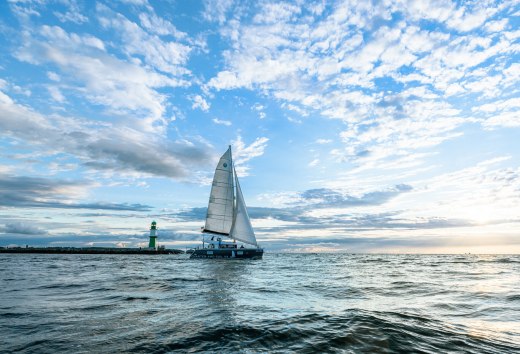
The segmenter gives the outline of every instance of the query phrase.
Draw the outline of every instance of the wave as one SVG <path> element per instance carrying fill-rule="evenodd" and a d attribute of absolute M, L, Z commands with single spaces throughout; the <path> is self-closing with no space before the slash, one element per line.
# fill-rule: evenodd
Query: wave
<path fill-rule="evenodd" d="M 508 301 L 515 302 L 520 302 L 520 294 L 516 294 L 512 295 L 506 296 L 506 300 Z"/>
<path fill-rule="evenodd" d="M 520 296 L 516 279 L 519 257 L 507 255 L 493 256 L 444 256 L 274 255 L 267 254 L 261 262 L 196 262 L 170 257 L 81 257 L 68 255 L 34 258 L 42 261 L 32 262 L 29 256 L 0 258 L 0 264 L 9 264 L 2 273 L 4 282 L 0 288 L 0 352 L 50 353 L 59 352 L 132 352 L 147 353 L 222 352 L 226 353 L 257 352 L 334 352 L 419 353 L 470 352 L 503 353 L 520 352 L 520 332 L 517 327 Z M 47 268 L 48 263 L 59 264 L 60 268 Z"/>
<path fill-rule="evenodd" d="M 396 313 L 383 313 L 354 310 L 335 316 L 315 313 L 295 316 L 288 318 L 269 321 L 245 323 L 201 328 L 199 332 L 183 335 L 169 332 L 162 335 L 175 337 L 165 343 L 139 343 L 130 349 L 130 352 L 147 352 L 154 353 L 177 352 L 223 352 L 227 353 L 242 352 L 302 352 L 312 353 L 349 351 L 350 352 L 387 352 L 391 353 L 410 352 L 435 353 L 453 351 L 455 347 L 460 352 L 472 352 L 501 353 L 519 350 L 520 346 L 490 338 L 475 337 L 463 328 L 446 327 L 444 323 L 423 317 Z"/>
<path fill-rule="evenodd" d="M 516 263 L 520 263 L 520 260 L 518 259 L 513 259 L 509 258 L 505 257 L 507 258 L 489 259 L 482 259 L 477 261 L 480 263 L 501 263 L 505 264 Z"/>

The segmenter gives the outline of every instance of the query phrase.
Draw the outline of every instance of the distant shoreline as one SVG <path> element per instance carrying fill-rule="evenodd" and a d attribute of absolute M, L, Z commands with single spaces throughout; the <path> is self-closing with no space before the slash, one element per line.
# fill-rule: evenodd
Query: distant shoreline
<path fill-rule="evenodd" d="M 84 248 L 68 247 L 10 247 L 8 248 L 0 247 L 0 253 L 32 253 L 55 254 L 142 254 L 146 255 L 167 254 L 179 254 L 186 253 L 182 250 L 176 249 L 163 249 L 133 248 L 122 248 L 88 247 Z"/>

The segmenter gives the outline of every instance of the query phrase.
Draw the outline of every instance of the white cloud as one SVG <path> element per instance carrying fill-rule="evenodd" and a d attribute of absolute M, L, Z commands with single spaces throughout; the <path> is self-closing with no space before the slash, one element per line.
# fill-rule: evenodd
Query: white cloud
<path fill-rule="evenodd" d="M 129 20 L 123 15 L 114 12 L 104 5 L 98 4 L 99 21 L 104 28 L 117 31 L 115 33 L 120 36 L 123 42 L 123 48 L 128 56 L 143 56 L 146 64 L 150 65 L 155 69 L 169 74 L 175 76 L 182 76 L 190 73 L 184 65 L 187 61 L 192 48 L 188 45 L 183 43 L 172 41 L 164 41 L 157 35 L 148 33 L 136 23 Z M 149 15 L 143 14 L 141 19 L 146 25 L 150 25 L 152 29 L 154 24 L 161 20 L 154 15 Z"/>
<path fill-rule="evenodd" d="M 232 125 L 231 121 L 223 120 L 217 119 L 219 118 L 215 118 L 211 120 L 216 124 L 221 125 L 230 126 Z"/>
<path fill-rule="evenodd" d="M 297 112 L 303 117 L 313 111 L 326 117 L 343 120 L 348 127 L 341 133 L 346 146 L 342 152 L 337 151 L 341 159 L 354 159 L 361 163 L 359 154 L 365 153 L 362 161 L 374 163 L 393 154 L 411 154 L 413 150 L 430 148 L 462 134 L 456 131 L 463 123 L 478 121 L 446 97 L 460 97 L 480 93 L 487 97 L 499 97 L 505 86 L 505 76 L 499 73 L 484 72 L 485 77 L 477 77 L 481 65 L 490 61 L 499 63 L 517 50 L 511 39 L 498 31 L 481 37 L 479 31 L 500 9 L 477 4 L 456 5 L 449 1 L 428 1 L 402 1 L 380 4 L 339 2 L 329 6 L 325 16 L 308 13 L 305 9 L 267 1 L 252 22 L 230 21 L 223 33 L 231 43 L 231 49 L 225 53 L 226 66 L 207 82 L 207 86 L 216 90 L 227 90 L 245 88 L 269 94 L 280 101 L 283 108 Z M 385 91 L 387 86 L 377 81 L 390 79 L 403 83 L 399 93 Z M 381 17 L 389 20 L 395 12 L 402 12 L 403 18 L 398 22 L 378 24 L 373 18 Z M 499 122 L 512 126 L 511 117 L 502 117 L 486 123 L 490 126 Z M 488 29 L 506 26 L 507 21 L 497 20 L 489 24 Z M 423 27 L 423 20 L 434 21 L 442 26 Z M 297 118 L 289 117 L 292 122 L 300 122 Z M 461 32 L 458 36 L 453 36 L 453 30 Z M 402 69 L 413 72 L 402 73 Z M 519 81 L 511 78 L 510 83 Z"/>
<path fill-rule="evenodd" d="M 520 110 L 520 97 L 510 98 L 511 99 L 495 101 L 491 103 L 484 104 L 480 106 L 475 106 L 472 111 L 477 111 L 492 112 L 504 110 Z"/>
<path fill-rule="evenodd" d="M 250 160 L 256 157 L 262 156 L 269 140 L 268 138 L 264 137 L 257 138 L 255 141 L 248 146 L 246 146 L 241 137 L 242 136 L 238 136 L 236 140 L 232 142 L 234 162 L 237 173 L 240 176 L 248 176 L 250 168 L 246 165 Z"/>
<path fill-rule="evenodd" d="M 488 129 L 499 127 L 508 127 L 512 128 L 516 127 L 520 127 L 520 114 L 518 110 L 513 112 L 502 112 L 498 114 L 492 116 L 484 121 L 483 126 Z"/>
<path fill-rule="evenodd" d="M 328 144 L 332 142 L 332 140 L 330 139 L 317 139 L 316 142 L 318 144 Z"/>
<path fill-rule="evenodd" d="M 255 103 L 251 108 L 259 113 L 258 114 L 258 115 L 260 119 L 265 119 L 266 115 L 267 114 L 263 111 L 265 108 L 264 106 L 258 103 Z"/>
<path fill-rule="evenodd" d="M 2 79 L 0 79 L 0 90 L 3 90 L 7 92 L 11 92 L 17 94 L 23 95 L 29 98 L 32 94 L 31 90 L 22 87 Z"/>
<path fill-rule="evenodd" d="M 166 109 L 164 95 L 155 90 L 165 86 L 175 87 L 187 84 L 186 82 L 160 74 L 138 65 L 120 60 L 102 50 L 104 47 L 102 42 L 91 36 L 81 36 L 74 34 L 69 34 L 59 27 L 43 26 L 39 34 L 27 32 L 23 46 L 15 53 L 18 59 L 32 64 L 43 65 L 50 63 L 60 69 L 62 83 L 70 83 L 74 91 L 93 103 L 105 106 L 113 114 L 127 114 L 131 112 L 140 119 L 133 119 L 146 131 L 158 131 L 167 123 L 163 117 Z"/>
<path fill-rule="evenodd" d="M 80 36 L 74 33 L 68 33 L 60 27 L 54 26 L 43 25 L 40 29 L 39 33 L 45 38 L 49 40 L 52 43 L 58 44 L 63 42 L 64 45 L 69 45 L 75 48 L 80 48 L 84 46 L 95 48 L 105 52 L 105 47 L 103 41 L 96 37 L 89 35 Z"/>
<path fill-rule="evenodd" d="M 35 149 L 48 156 L 64 155 L 70 161 L 78 161 L 87 170 L 117 173 L 119 177 L 130 176 L 164 176 L 183 180 L 205 167 L 212 159 L 211 149 L 206 142 L 184 140 L 170 141 L 160 135 L 123 124 L 111 123 L 99 124 L 93 121 L 55 115 L 46 116 L 18 103 L 0 91 L 0 130 L 6 136 L 24 142 L 25 146 Z"/>
<path fill-rule="evenodd" d="M 68 7 L 67 11 L 63 13 L 55 11 L 54 14 L 61 22 L 72 22 L 76 24 L 80 24 L 88 22 L 88 18 L 82 14 L 82 10 L 78 4 L 75 0 L 71 0 L 66 3 Z"/>
<path fill-rule="evenodd" d="M 262 105 L 258 103 L 255 103 L 251 108 L 254 110 L 259 111 L 263 111 L 265 107 Z"/>
<path fill-rule="evenodd" d="M 164 19 L 157 16 L 156 14 L 143 12 L 139 16 L 142 27 L 149 31 L 150 33 L 154 33 L 161 36 L 170 35 L 178 39 L 183 39 L 187 37 L 187 34 L 178 30 L 172 23 Z"/>
<path fill-rule="evenodd" d="M 235 74 L 229 71 L 222 71 L 217 74 L 217 76 L 211 79 L 208 83 L 208 87 L 214 88 L 218 90 L 225 89 L 231 89 L 239 87 L 242 85 Z"/>
<path fill-rule="evenodd" d="M 287 3 L 266 3 L 261 7 L 261 11 L 253 17 L 253 22 L 256 23 L 272 24 L 277 23 L 283 21 L 287 21 L 293 18 L 293 16 L 297 15 L 301 13 L 301 8 L 295 5 Z"/>
<path fill-rule="evenodd" d="M 482 25 L 496 10 L 492 8 L 484 9 L 480 9 L 475 11 L 471 13 L 464 8 L 459 8 L 452 16 L 447 22 L 448 26 L 449 26 L 463 32 L 466 32 L 474 29 Z"/>
<path fill-rule="evenodd" d="M 506 18 L 503 19 L 495 21 L 488 21 L 490 22 L 486 23 L 485 28 L 488 32 L 498 32 L 503 31 L 508 24 L 508 19 Z"/>
<path fill-rule="evenodd" d="M 48 86 L 47 88 L 49 92 L 49 93 L 54 101 L 61 103 L 65 102 L 65 98 L 59 88 L 55 86 Z"/>
<path fill-rule="evenodd" d="M 147 6 L 149 5 L 148 0 L 118 0 L 120 1 L 127 4 L 141 6 Z"/>
<path fill-rule="evenodd" d="M 492 222 L 503 221 L 510 219 L 518 219 L 520 207 L 520 170 L 516 168 L 506 168 L 499 166 L 505 161 L 509 160 L 510 156 L 501 156 L 482 161 L 473 166 L 450 172 L 425 180 L 415 182 L 427 188 L 415 188 L 416 193 L 412 193 L 406 197 L 419 198 L 424 202 L 421 206 L 422 214 L 434 214 L 438 216 L 450 216 L 456 218 L 468 219 L 481 224 Z M 421 215 L 420 211 L 415 209 L 409 211 L 410 215 Z M 450 203 L 446 203 L 449 199 Z"/>
<path fill-rule="evenodd" d="M 196 109 L 198 108 L 205 112 L 206 112 L 209 110 L 210 106 L 207 102 L 203 97 L 199 95 L 194 95 L 196 96 L 191 97 L 192 102 L 193 100 L 192 109 Z"/>
<path fill-rule="evenodd" d="M 221 24 L 225 22 L 227 12 L 231 9 L 234 4 L 234 0 L 204 0 L 204 10 L 202 14 L 206 20 L 213 21 L 217 22 Z"/>
<path fill-rule="evenodd" d="M 51 80 L 57 82 L 61 81 L 60 80 L 60 76 L 56 73 L 51 71 L 49 72 L 47 72 L 47 77 Z"/>
<path fill-rule="evenodd" d="M 309 116 L 309 112 L 296 105 L 288 103 L 284 103 L 283 105 L 282 103 L 282 107 L 286 108 L 291 111 L 293 111 L 299 114 L 300 116 L 305 117 Z"/>
<path fill-rule="evenodd" d="M 321 161 L 319 159 L 315 159 L 311 161 L 308 165 L 308 167 L 313 167 L 317 165 L 319 165 L 317 164 Z"/>

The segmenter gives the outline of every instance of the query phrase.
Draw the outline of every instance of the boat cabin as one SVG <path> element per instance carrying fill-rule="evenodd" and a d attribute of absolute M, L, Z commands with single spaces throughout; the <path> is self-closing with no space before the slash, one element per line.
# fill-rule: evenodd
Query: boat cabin
<path fill-rule="evenodd" d="M 216 249 L 237 249 L 237 245 L 236 242 L 223 241 L 221 237 L 216 238 L 212 237 L 211 240 L 206 240 L 206 244 L 207 242 L 209 244 L 207 248 Z"/>

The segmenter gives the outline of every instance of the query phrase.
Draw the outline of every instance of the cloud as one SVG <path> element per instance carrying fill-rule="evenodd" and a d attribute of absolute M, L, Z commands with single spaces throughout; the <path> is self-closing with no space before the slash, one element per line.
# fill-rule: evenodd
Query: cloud
<path fill-rule="evenodd" d="M 55 11 L 54 14 L 61 22 L 72 22 L 76 24 L 80 24 L 88 22 L 88 18 L 81 13 L 83 11 L 75 0 L 72 0 L 65 3 L 68 7 L 66 11 L 64 12 Z"/>
<path fill-rule="evenodd" d="M 258 115 L 260 119 L 265 119 L 266 115 L 266 114 L 264 111 L 265 107 L 262 105 L 258 103 L 256 103 L 250 108 L 253 110 L 258 112 Z"/>
<path fill-rule="evenodd" d="M 410 185 L 400 184 L 386 190 L 366 193 L 360 196 L 355 196 L 343 193 L 326 188 L 314 189 L 307 190 L 299 195 L 302 202 L 310 204 L 313 208 L 320 207 L 341 207 L 365 205 L 379 205 L 384 203 L 392 198 L 409 191 L 413 189 Z"/>
<path fill-rule="evenodd" d="M 308 165 L 309 167 L 313 167 L 319 164 L 320 160 L 321 159 L 315 159 L 311 161 Z"/>
<path fill-rule="evenodd" d="M 140 137 L 135 131 L 129 130 L 121 138 L 127 141 L 126 143 L 119 140 L 114 137 L 97 139 L 86 146 L 86 151 L 88 158 L 84 163 L 85 166 L 99 170 L 118 171 L 126 172 L 130 173 L 135 171 L 150 175 L 171 177 L 181 179 L 183 179 L 190 175 L 190 166 L 195 166 L 199 163 L 206 164 L 211 160 L 212 156 L 205 145 L 197 146 L 187 141 L 169 142 L 164 142 L 158 146 L 152 141 L 146 141 L 146 136 Z M 135 140 L 124 138 L 131 134 L 135 134 Z M 128 144 L 129 139 L 133 144 Z"/>
<path fill-rule="evenodd" d="M 81 93 L 92 103 L 105 106 L 112 114 L 137 113 L 149 119 L 136 120 L 145 130 L 152 130 L 152 122 L 161 120 L 166 108 L 163 105 L 164 95 L 158 93 L 155 88 L 167 86 L 179 86 L 178 81 L 147 70 L 137 65 L 119 60 L 96 48 L 81 45 L 85 42 L 81 37 L 67 34 L 61 28 L 44 26 L 41 32 L 45 38 L 41 40 L 30 38 L 25 41 L 24 46 L 17 51 L 17 56 L 19 60 L 39 65 L 50 63 L 60 69 L 62 82 L 70 82 L 74 88 L 73 92 Z"/>
<path fill-rule="evenodd" d="M 34 177 L 4 175 L 0 175 L 0 206 L 6 207 L 27 208 L 49 208 L 72 209 L 90 209 L 111 210 L 134 211 L 147 211 L 152 210 L 150 206 L 139 204 L 113 203 L 96 202 L 94 203 L 80 203 L 76 200 L 84 197 L 87 188 L 93 186 L 92 182 L 82 181 L 72 181 Z"/>
<path fill-rule="evenodd" d="M 204 10 L 202 13 L 203 18 L 209 21 L 213 21 L 222 24 L 225 22 L 227 12 L 231 9 L 234 4 L 234 0 L 219 0 L 215 1 L 211 0 L 204 0 Z"/>
<path fill-rule="evenodd" d="M 60 77 L 57 73 L 50 71 L 48 72 L 47 73 L 47 77 L 51 80 L 56 82 L 60 81 Z"/>
<path fill-rule="evenodd" d="M 80 208 L 97 220 L 73 225 L 100 242 L 127 242 L 119 237 L 98 235 L 102 218 L 128 221 L 153 208 L 147 205 L 89 201 L 87 192 L 98 185 L 92 181 L 147 178 L 152 191 L 167 177 L 180 181 L 210 179 L 206 176 L 217 156 L 209 139 L 229 139 L 229 125 L 239 129 L 233 150 L 239 176 L 246 176 L 251 166 L 260 164 L 268 144 L 275 152 L 284 142 L 268 140 L 268 130 L 297 128 L 302 151 L 312 148 L 298 175 L 317 188 L 264 195 L 265 208 L 253 207 L 249 211 L 260 237 L 273 239 L 270 244 L 291 250 L 325 250 L 368 242 L 397 246 L 388 239 L 404 235 L 417 240 L 425 234 L 440 235 L 455 231 L 470 238 L 478 232 L 495 235 L 492 224 L 517 234 L 519 198 L 519 174 L 514 153 L 508 160 L 498 151 L 512 147 L 510 138 L 519 126 L 519 32 L 516 28 L 517 5 L 510 2 L 455 2 L 446 0 L 362 2 L 332 1 L 242 3 L 232 0 L 204 1 L 198 20 L 183 8 L 158 15 L 148 1 L 128 0 L 125 5 L 107 2 L 89 6 L 72 0 L 56 2 L 36 1 L 11 1 L 8 6 L 16 18 L 5 20 L 17 27 L 5 27 L 7 56 L 1 69 L 9 75 L 0 80 L 0 126 L 5 160 L 11 165 L 0 167 L 2 179 L 1 202 L 4 209 L 51 208 L 49 213 L 79 214 L 66 210 Z M 170 215 L 181 223 L 165 231 L 164 237 L 191 241 L 191 222 L 204 219 L 204 207 Z M 245 122 L 218 119 L 231 107 L 229 99 L 238 100 L 237 111 L 264 119 L 268 110 L 270 119 Z M 484 138 L 462 160 L 450 155 L 446 161 L 446 151 L 462 153 L 474 138 Z M 32 224 L 14 225 L 25 218 L 0 220 L 14 230 Z M 205 136 L 189 135 L 204 125 L 225 125 L 204 131 Z M 18 178 L 27 186 L 13 193 L 8 185 Z M 204 114 L 188 114 L 190 109 L 216 112 L 204 121 Z M 57 229 L 35 222 L 34 227 L 54 234 Z M 335 120 L 308 134 L 320 119 Z M 487 161 L 475 164 L 475 156 L 486 156 Z M 34 177 L 43 174 L 60 177 L 55 179 Z M 256 136 L 243 129 L 255 126 Z M 494 145 L 492 137 L 505 138 Z"/>
<path fill-rule="evenodd" d="M 122 2 L 131 5 L 141 6 L 145 6 L 149 5 L 148 0 L 119 0 Z"/>
<path fill-rule="evenodd" d="M 462 219 L 445 217 L 423 217 L 411 219 L 401 216 L 399 212 L 379 213 L 361 213 L 346 209 L 338 212 L 338 206 L 330 206 L 334 208 L 329 211 L 321 209 L 319 214 L 314 212 L 314 205 L 307 206 L 296 206 L 280 208 L 256 207 L 248 207 L 248 212 L 258 238 L 267 237 L 271 242 L 282 241 L 289 244 L 293 243 L 308 242 L 318 235 L 323 235 L 318 239 L 334 242 L 335 237 L 345 242 L 355 234 L 365 236 L 387 231 L 388 237 L 403 237 L 399 233 L 405 231 L 412 232 L 417 230 L 419 237 L 424 230 L 436 230 L 471 227 L 475 225 L 474 221 Z M 179 223 L 186 222 L 203 222 L 206 214 L 206 208 L 191 208 L 169 215 Z M 397 234 L 389 234 L 388 230 Z M 345 203 L 341 205 L 347 207 Z"/>
<path fill-rule="evenodd" d="M 248 213 L 252 219 L 266 219 L 271 218 L 286 221 L 303 223 L 301 227 L 323 227 L 324 221 L 327 220 L 327 226 L 331 223 L 344 225 L 365 224 L 371 218 L 381 224 L 396 223 L 395 213 L 374 215 L 366 214 L 356 214 L 352 209 L 353 207 L 381 205 L 402 194 L 414 191 L 410 185 L 401 184 L 382 190 L 368 192 L 358 195 L 353 195 L 340 191 L 326 188 L 312 189 L 290 195 L 285 195 L 280 198 L 275 195 L 264 195 L 260 199 L 269 199 L 275 205 L 280 207 L 248 207 Z M 184 221 L 193 221 L 204 220 L 206 213 L 206 208 L 187 208 L 171 215 Z M 312 214 L 316 209 L 334 209 L 334 213 L 328 213 Z M 441 225 L 438 218 L 430 221 L 430 226 L 435 224 Z M 404 222 L 400 226 L 413 224 Z M 338 212 L 338 207 L 344 210 Z"/>
<path fill-rule="evenodd" d="M 203 97 L 199 95 L 196 95 L 191 98 L 193 102 L 192 107 L 192 109 L 196 109 L 198 108 L 205 112 L 206 112 L 209 110 L 210 106 L 207 102 Z"/>
<path fill-rule="evenodd" d="M 154 14 L 142 13 L 140 17 L 141 22 L 148 32 L 136 23 L 131 21 L 121 14 L 115 12 L 106 6 L 98 3 L 97 8 L 99 16 L 99 21 L 102 26 L 107 29 L 116 31 L 115 34 L 121 38 L 123 51 L 130 56 L 142 56 L 146 64 L 150 65 L 155 69 L 169 74 L 175 76 L 189 74 L 190 72 L 184 65 L 187 61 L 192 48 L 188 43 L 182 43 L 178 41 L 167 40 L 163 40 L 156 34 L 173 34 L 177 39 L 186 38 L 184 34 L 177 31 L 175 27 L 167 21 L 158 17 Z M 161 28 L 161 31 L 155 28 Z"/>
<path fill-rule="evenodd" d="M 0 228 L 0 231 L 7 234 L 13 234 L 36 235 L 44 235 L 48 233 L 46 231 L 34 225 L 21 222 L 16 222 L 10 223 L 5 224 L 3 228 Z"/>
<path fill-rule="evenodd" d="M 79 160 L 84 166 L 94 170 L 118 172 L 129 175 L 137 173 L 183 179 L 194 172 L 192 168 L 202 169 L 212 161 L 214 156 L 209 145 L 201 140 L 194 142 L 183 140 L 173 141 L 164 139 L 160 136 L 128 127 L 110 123 L 98 124 L 85 120 L 56 116 L 44 116 L 25 106 L 16 103 L 11 98 L 0 91 L 0 127 L 4 134 L 24 141 L 32 147 L 42 149 L 47 155 L 65 154 L 71 158 Z"/>
<path fill-rule="evenodd" d="M 192 49 L 204 44 L 198 39 L 193 41 L 167 21 L 158 17 L 150 6 L 140 14 L 141 26 L 102 4 L 97 4 L 96 10 L 98 18 L 104 29 L 113 33 L 112 42 L 108 46 L 98 37 L 70 32 L 59 26 L 36 25 L 26 20 L 20 36 L 21 45 L 14 51 L 14 56 L 20 61 L 52 69 L 54 73 L 52 77 L 59 77 L 59 85 L 55 85 L 52 92 L 54 98 L 58 98 L 57 90 L 63 88 L 62 93 L 88 100 L 92 104 L 104 107 L 109 115 L 131 116 L 134 124 L 141 125 L 140 129 L 151 131 L 164 131 L 168 122 L 166 117 L 171 106 L 166 100 L 167 96 L 162 90 L 167 87 L 171 88 L 186 87 L 190 85 L 190 71 L 185 67 Z M 170 37 L 165 40 L 161 39 L 165 35 Z M 64 101 L 61 97 L 58 102 Z"/>
<path fill-rule="evenodd" d="M 424 19 L 433 20 L 444 24 L 451 28 L 455 29 L 461 32 L 466 32 L 477 28 L 483 24 L 487 19 L 497 12 L 497 9 L 493 7 L 486 7 L 486 5 L 477 3 L 470 3 L 462 5 L 458 5 L 448 0 L 437 0 L 423 1 L 419 3 L 408 0 L 403 1 L 399 1 L 400 5 L 412 19 L 417 20 Z"/>
<path fill-rule="evenodd" d="M 201 237 L 199 233 L 185 233 L 174 230 L 166 229 L 162 229 L 158 230 L 158 236 L 159 242 L 172 241 L 193 241 L 200 242 Z"/>
<path fill-rule="evenodd" d="M 143 28 L 152 33 L 163 36 L 167 36 L 168 35 L 178 39 L 183 39 L 187 37 L 187 34 L 178 30 L 172 23 L 164 19 L 159 17 L 154 13 L 148 13 L 144 12 L 139 15 L 140 22 Z"/>
<path fill-rule="evenodd" d="M 221 120 L 217 118 L 213 118 L 215 119 L 212 119 L 213 123 L 218 124 L 216 125 L 220 125 L 231 126 L 233 122 L 225 120 Z"/>
<path fill-rule="evenodd" d="M 48 86 L 48 90 L 50 95 L 54 101 L 61 103 L 65 102 L 66 100 L 59 88 L 55 86 Z"/>
<path fill-rule="evenodd" d="M 317 139 L 316 142 L 318 144 L 328 144 L 332 142 L 332 140 L 330 139 Z"/>
<path fill-rule="evenodd" d="M 474 102 L 479 91 L 492 98 L 508 93 L 501 67 L 515 64 L 511 55 L 517 51 L 513 33 L 490 31 L 507 24 L 503 18 L 511 8 L 510 3 L 490 8 L 480 4 L 458 4 L 442 1 L 402 1 L 383 3 L 355 3 L 340 1 L 321 6 L 317 3 L 308 4 L 304 7 L 265 1 L 251 20 L 239 11 L 221 32 L 230 42 L 230 49 L 224 55 L 226 65 L 207 82 L 207 87 L 216 91 L 243 88 L 260 92 L 280 101 L 282 107 L 303 115 L 312 112 L 328 118 L 342 120 L 346 128 L 341 134 L 345 147 L 341 155 L 342 161 L 367 162 L 359 160 L 359 151 L 371 151 L 369 163 L 395 158 L 395 154 L 413 154 L 420 149 L 428 149 L 461 135 L 458 129 L 468 122 L 478 122 L 469 110 L 449 98 L 454 97 Z M 515 126 L 509 113 L 504 113 L 502 117 L 488 121 L 487 126 Z M 485 30 L 483 24 L 490 22 Z"/>
<path fill-rule="evenodd" d="M 264 151 L 269 140 L 268 138 L 264 137 L 257 138 L 255 141 L 248 146 L 246 146 L 241 137 L 242 136 L 238 136 L 236 140 L 232 142 L 234 163 L 238 175 L 243 177 L 249 175 L 249 167 L 245 164 L 252 159 L 259 156 L 263 155 Z"/>

